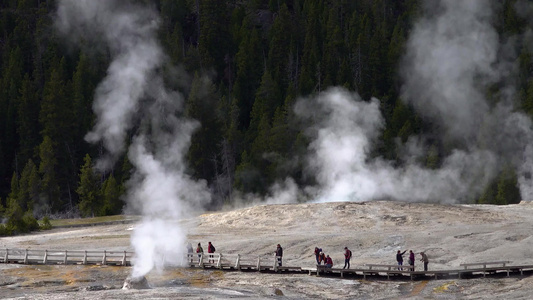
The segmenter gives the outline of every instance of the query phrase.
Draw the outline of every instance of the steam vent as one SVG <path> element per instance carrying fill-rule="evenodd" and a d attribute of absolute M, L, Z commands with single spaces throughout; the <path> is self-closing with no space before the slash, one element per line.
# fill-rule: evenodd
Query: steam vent
<path fill-rule="evenodd" d="M 125 281 L 123 287 L 123 289 L 149 289 L 150 287 L 147 279 L 143 276 L 134 278 L 128 277 Z"/>

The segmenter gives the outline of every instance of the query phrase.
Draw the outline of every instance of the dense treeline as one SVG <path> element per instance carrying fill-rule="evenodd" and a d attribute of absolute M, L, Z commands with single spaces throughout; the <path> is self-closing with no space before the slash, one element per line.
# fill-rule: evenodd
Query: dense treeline
<path fill-rule="evenodd" d="M 433 129 L 399 99 L 399 81 L 397 69 L 410 29 L 420 10 L 419 0 L 253 0 L 247 1 L 221 0 L 137 0 L 155 5 L 162 19 L 158 37 L 173 64 L 182 64 L 190 75 L 189 90 L 182 91 L 187 99 L 186 115 L 200 121 L 203 126 L 194 134 L 187 158 L 192 177 L 206 179 L 215 195 L 212 206 L 218 207 L 236 190 L 261 194 L 278 179 L 290 176 L 300 185 L 312 180 L 302 175 L 301 165 L 292 159 L 302 153 L 309 141 L 296 128 L 291 106 L 298 96 L 316 93 L 330 86 L 342 86 L 357 92 L 367 101 L 372 96 L 379 98 L 386 126 L 375 154 L 390 160 L 396 160 L 396 140 L 406 141 L 408 136 Z M 105 75 L 110 59 L 107 53 L 74 48 L 57 35 L 53 27 L 53 13 L 57 4 L 52 0 L 7 0 L 0 4 L 0 194 L 4 219 L 9 220 L 39 218 L 50 215 L 87 216 L 120 213 L 123 205 L 120 198 L 132 167 L 125 156 L 110 172 L 96 172 L 92 163 L 102 152 L 103 146 L 89 144 L 83 138 L 96 122 L 92 107 L 95 88 Z M 499 204 L 513 203 L 519 200 L 514 171 L 506 170 L 478 201 Z M 520 100 L 527 113 L 533 113 L 532 54 L 525 50 L 520 54 Z M 497 28 L 502 36 L 524 31 L 525 21 L 519 18 L 512 7 L 515 1 L 507 0 L 499 7 Z M 435 168 L 447 148 L 436 142 L 426 164 Z M 20 231 L 22 227 L 9 223 L 8 230 Z"/>

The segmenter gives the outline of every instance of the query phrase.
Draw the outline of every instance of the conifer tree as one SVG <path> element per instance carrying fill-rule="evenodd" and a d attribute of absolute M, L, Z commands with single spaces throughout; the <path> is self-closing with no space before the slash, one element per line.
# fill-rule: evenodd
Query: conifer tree
<path fill-rule="evenodd" d="M 108 177 L 104 182 L 102 186 L 102 194 L 103 202 L 102 215 L 113 215 L 121 213 L 123 204 L 120 198 L 121 194 L 120 192 L 120 188 L 117 183 L 113 174 L 111 173 Z"/>
<path fill-rule="evenodd" d="M 45 136 L 39 148 L 40 164 L 38 169 L 42 179 L 41 184 L 41 189 L 44 198 L 42 203 L 46 212 L 51 210 L 55 212 L 61 211 L 62 207 L 62 202 L 60 198 L 60 192 L 56 177 L 56 173 L 57 161 L 52 140 L 47 136 Z"/>
<path fill-rule="evenodd" d="M 82 216 L 87 217 L 92 217 L 100 215 L 102 209 L 101 188 L 99 178 L 93 169 L 91 158 L 87 153 L 84 159 L 84 164 L 81 168 L 79 176 L 79 184 L 76 190 L 80 200 L 78 206 Z"/>

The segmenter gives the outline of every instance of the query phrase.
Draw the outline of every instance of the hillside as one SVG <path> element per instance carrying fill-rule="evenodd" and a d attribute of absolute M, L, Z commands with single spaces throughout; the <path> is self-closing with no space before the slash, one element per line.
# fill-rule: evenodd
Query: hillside
<path fill-rule="evenodd" d="M 395 263 L 395 250 L 402 249 L 427 252 L 431 269 L 456 268 L 462 262 L 509 260 L 516 264 L 533 264 L 533 241 L 529 232 L 533 222 L 530 217 L 533 211 L 533 205 L 526 203 L 506 206 L 425 204 L 378 201 L 362 203 L 347 203 L 303 204 L 257 206 L 225 212 L 207 213 L 179 222 L 189 230 L 189 239 L 192 243 L 212 241 L 221 253 L 238 253 L 244 255 L 271 255 L 278 242 L 284 247 L 286 265 L 314 266 L 313 248 L 319 246 L 332 256 L 335 264 L 342 264 L 342 249 L 347 245 L 354 253 L 352 266 L 368 263 Z M 15 298 L 25 294 L 28 299 L 93 299 L 97 297 L 116 299 L 127 297 L 137 299 L 184 297 L 188 299 L 271 298 L 280 291 L 289 299 L 313 298 L 394 299 L 452 298 L 475 299 L 529 299 L 531 292 L 532 277 L 455 279 L 408 282 L 327 278 L 303 275 L 287 275 L 210 271 L 169 268 L 161 272 L 152 271 L 147 277 L 153 289 L 140 291 L 119 289 L 128 273 L 128 268 L 64 266 L 50 266 L 42 267 L 1 265 L 0 294 Z M 58 229 L 37 234 L 2 239 L 0 247 L 81 249 L 128 249 L 132 223 L 82 228 Z"/>

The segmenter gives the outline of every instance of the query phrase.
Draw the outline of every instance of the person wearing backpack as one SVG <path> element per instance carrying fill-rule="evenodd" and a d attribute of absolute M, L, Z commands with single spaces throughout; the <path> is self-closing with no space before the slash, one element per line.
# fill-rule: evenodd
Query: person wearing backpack
<path fill-rule="evenodd" d="M 196 252 L 198 255 L 198 260 L 200 263 L 200 260 L 203 254 L 203 248 L 201 247 L 201 243 L 198 243 L 197 250 L 196 248 Z"/>
<path fill-rule="evenodd" d="M 351 249 L 350 251 L 347 247 L 343 248 L 345 249 L 345 254 L 344 252 L 345 260 L 345 264 L 343 268 L 344 270 L 347 266 L 348 270 L 350 267 L 350 260 L 352 256 L 352 254 Z"/>
<path fill-rule="evenodd" d="M 209 259 L 209 263 L 214 263 L 214 255 L 211 253 L 214 253 L 216 250 L 214 246 L 211 242 L 208 242 L 208 247 Z"/>

